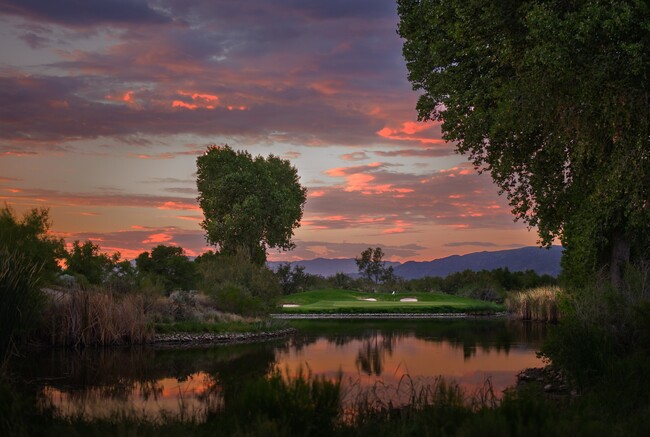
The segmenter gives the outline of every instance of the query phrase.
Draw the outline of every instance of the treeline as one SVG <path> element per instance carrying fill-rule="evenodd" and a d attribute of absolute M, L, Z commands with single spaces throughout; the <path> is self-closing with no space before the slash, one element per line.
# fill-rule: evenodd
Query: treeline
<path fill-rule="evenodd" d="M 429 277 L 407 280 L 394 276 L 382 283 L 378 284 L 361 277 L 354 277 L 341 273 L 328 277 L 306 273 L 303 266 L 297 265 L 292 267 L 288 262 L 281 265 L 274 271 L 282 287 L 283 294 L 291 294 L 312 289 L 330 288 L 351 289 L 362 291 L 397 292 L 438 292 L 500 302 L 504 299 L 507 293 L 511 291 L 516 291 L 557 284 L 557 279 L 549 275 L 539 275 L 534 270 L 520 271 L 511 271 L 507 268 L 500 268 L 489 271 L 485 270 L 477 271 L 467 270 L 451 274 L 445 277 Z"/>

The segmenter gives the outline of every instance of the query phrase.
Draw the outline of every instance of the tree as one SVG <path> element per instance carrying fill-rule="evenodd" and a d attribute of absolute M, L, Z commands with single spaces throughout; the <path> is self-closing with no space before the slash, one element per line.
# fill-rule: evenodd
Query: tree
<path fill-rule="evenodd" d="M 136 258 L 136 267 L 141 275 L 153 277 L 153 279 L 158 280 L 162 283 L 166 293 L 175 289 L 190 290 L 195 286 L 195 266 L 187 257 L 183 248 L 175 246 L 158 245 L 151 250 L 151 253 L 145 251 Z"/>
<path fill-rule="evenodd" d="M 287 263 L 282 263 L 275 269 L 274 274 L 278 280 L 284 294 L 287 295 L 307 290 L 311 285 L 312 287 L 317 277 L 317 276 L 305 272 L 305 266 L 301 265 L 296 265 L 292 266 L 291 263 L 285 262 Z"/>
<path fill-rule="evenodd" d="M 444 138 L 455 143 L 458 151 L 468 155 L 478 170 L 489 171 L 496 184 L 507 194 L 515 216 L 538 230 L 541 244 L 549 246 L 557 237 L 565 248 L 562 265 L 567 276 L 581 282 L 598 269 L 609 266 L 613 284 L 620 284 L 622 266 L 629 260 L 646 258 L 650 240 L 650 56 L 650 8 L 646 2 L 560 0 L 544 0 L 487 2 L 475 0 L 398 0 L 399 33 L 404 39 L 403 51 L 413 89 L 424 91 L 417 103 L 418 119 L 441 121 Z"/>
<path fill-rule="evenodd" d="M 81 244 L 77 239 L 74 243 L 66 258 L 67 266 L 66 273 L 76 276 L 80 276 L 90 284 L 99 285 L 103 283 L 111 273 L 116 264 L 120 258 L 119 251 L 110 256 L 100 252 L 100 247 L 89 240 Z"/>
<path fill-rule="evenodd" d="M 66 257 L 66 253 L 63 240 L 50 234 L 51 223 L 48 209 L 34 209 L 24 214 L 22 220 L 18 219 L 11 208 L 6 205 L 0 211 L 0 248 L 4 247 L 9 251 L 17 253 L 19 257 L 23 259 L 38 270 L 38 278 L 46 282 L 55 280 L 61 270 L 58 262 Z"/>
<path fill-rule="evenodd" d="M 236 254 L 240 248 L 244 249 L 252 262 L 261 265 L 265 262 L 267 249 L 289 250 L 295 247 L 291 239 L 295 228 L 299 227 L 306 198 L 306 189 L 300 185 L 296 169 L 286 160 L 270 155 L 266 158 L 259 156 L 254 158 L 247 152 L 234 150 L 227 146 L 220 147 L 210 146 L 205 154 L 197 158 L 197 185 L 199 193 L 199 203 L 204 213 L 205 219 L 201 224 L 209 243 L 218 246 L 220 253 L 230 255 Z"/>
<path fill-rule="evenodd" d="M 392 266 L 386 267 L 383 258 L 384 254 L 382 249 L 379 247 L 374 248 L 376 249 L 369 248 L 363 251 L 358 258 L 354 258 L 360 274 L 361 274 L 374 284 L 389 281 L 393 279 L 393 270 Z"/>

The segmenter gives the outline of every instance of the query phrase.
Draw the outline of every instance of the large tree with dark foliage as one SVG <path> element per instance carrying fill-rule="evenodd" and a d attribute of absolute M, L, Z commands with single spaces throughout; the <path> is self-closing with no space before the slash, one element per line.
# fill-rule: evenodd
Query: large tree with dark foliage
<path fill-rule="evenodd" d="M 541 244 L 548 245 L 558 237 L 565 248 L 563 266 L 567 277 L 580 282 L 607 265 L 614 285 L 620 284 L 622 267 L 626 262 L 647 258 L 650 239 L 650 7 L 648 2 L 563 0 L 497 1 L 463 0 L 398 0 L 399 33 L 404 39 L 403 53 L 414 89 L 423 91 L 417 105 L 418 119 L 440 121 L 445 139 L 455 143 L 458 151 L 468 155 L 479 170 L 489 171 L 497 185 L 507 194 L 515 216 L 538 230 Z"/>
<path fill-rule="evenodd" d="M 297 171 L 289 162 L 273 155 L 252 157 L 248 152 L 234 150 L 227 146 L 219 147 L 213 146 L 197 159 L 197 185 L 199 193 L 199 203 L 204 213 L 205 219 L 200 225 L 205 229 L 208 242 L 217 246 L 221 254 L 234 255 L 243 249 L 253 263 L 261 265 L 265 262 L 267 249 L 289 250 L 296 247 L 291 240 L 294 229 L 299 226 L 306 197 L 306 189 L 300 185 Z"/>

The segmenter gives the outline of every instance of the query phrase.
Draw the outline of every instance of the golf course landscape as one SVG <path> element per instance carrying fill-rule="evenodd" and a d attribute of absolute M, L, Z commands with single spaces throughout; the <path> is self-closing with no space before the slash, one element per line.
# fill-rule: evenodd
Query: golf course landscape
<path fill-rule="evenodd" d="M 334 289 L 319 289 L 286 296 L 280 299 L 280 309 L 283 314 L 331 314 L 335 313 L 344 314 L 379 313 L 430 313 L 441 314 L 446 313 L 491 314 L 503 311 L 504 307 L 495 303 L 446 294 L 433 292 L 385 293 L 372 293 Z"/>

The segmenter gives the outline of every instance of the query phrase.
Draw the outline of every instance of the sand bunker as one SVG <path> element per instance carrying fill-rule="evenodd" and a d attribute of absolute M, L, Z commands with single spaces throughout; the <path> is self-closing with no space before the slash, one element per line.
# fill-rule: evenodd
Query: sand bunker
<path fill-rule="evenodd" d="M 374 298 L 364 298 L 360 300 L 371 302 L 375 302 L 378 300 Z"/>
<path fill-rule="evenodd" d="M 282 307 L 285 308 L 291 308 L 298 307 L 301 305 L 295 304 L 283 304 Z"/>
<path fill-rule="evenodd" d="M 400 302 L 418 302 L 418 299 L 416 298 L 402 298 L 401 297 Z"/>

